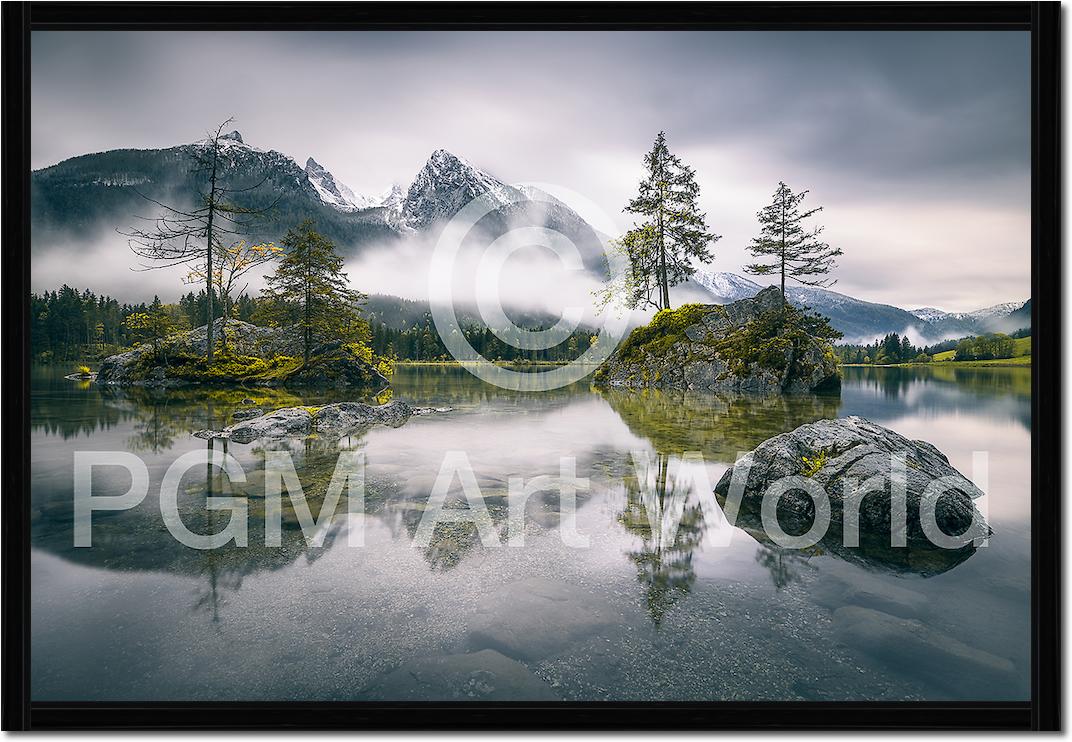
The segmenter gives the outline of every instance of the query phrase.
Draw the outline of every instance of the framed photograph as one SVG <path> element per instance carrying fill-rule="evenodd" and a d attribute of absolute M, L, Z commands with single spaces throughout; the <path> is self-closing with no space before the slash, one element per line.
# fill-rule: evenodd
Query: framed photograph
<path fill-rule="evenodd" d="M 4 318 L 4 729 L 895 729 L 1059 729 L 1060 479 L 1059 5 L 1018 3 L 361 3 L 3 4 Z"/>

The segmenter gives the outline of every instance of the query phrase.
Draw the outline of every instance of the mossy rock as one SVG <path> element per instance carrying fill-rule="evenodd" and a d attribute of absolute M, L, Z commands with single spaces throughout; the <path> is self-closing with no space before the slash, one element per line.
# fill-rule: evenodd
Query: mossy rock
<path fill-rule="evenodd" d="M 778 288 L 771 287 L 750 298 L 724 306 L 689 304 L 675 310 L 661 310 L 648 325 L 635 329 L 596 373 L 595 382 L 602 386 L 716 391 L 723 392 L 798 393 L 835 391 L 840 388 L 839 367 L 829 340 L 837 336 L 824 319 L 783 304 Z"/>

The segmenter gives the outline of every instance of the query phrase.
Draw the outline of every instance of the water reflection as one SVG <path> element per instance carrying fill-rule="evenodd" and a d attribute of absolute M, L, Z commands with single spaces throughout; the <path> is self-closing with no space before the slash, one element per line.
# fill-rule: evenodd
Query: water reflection
<path fill-rule="evenodd" d="M 190 531 L 218 532 L 231 513 L 205 510 L 205 498 L 244 494 L 249 506 L 249 546 L 200 551 L 183 547 L 166 531 L 159 512 L 158 487 L 165 470 L 179 455 L 208 446 L 191 432 L 229 423 L 236 409 L 324 404 L 345 391 L 296 396 L 270 390 L 124 390 L 35 377 L 32 404 L 32 494 L 34 693 L 37 699 L 108 698 L 350 699 L 380 675 L 415 659 L 467 651 L 477 619 L 502 627 L 498 651 L 549 682 L 566 700 L 829 699 L 1022 697 L 1029 685 L 1029 518 L 1025 370 L 990 369 L 981 385 L 1005 385 L 992 394 L 972 380 L 896 369 L 848 369 L 840 400 L 828 397 L 757 398 L 664 392 L 598 392 L 583 384 L 546 394 L 505 391 L 479 383 L 457 368 L 401 369 L 393 393 L 412 404 L 455 407 L 455 413 L 416 418 L 399 429 L 377 429 L 340 439 L 312 438 L 227 446 L 247 472 L 244 484 L 198 467 L 182 480 L 178 509 Z M 973 450 L 992 445 L 991 546 L 974 554 L 939 552 L 935 555 L 840 549 L 835 537 L 801 553 L 782 549 L 764 538 L 757 514 L 745 507 L 727 547 L 705 546 L 703 537 L 724 525 L 702 506 L 688 451 L 700 451 L 712 485 L 739 452 L 807 421 L 860 413 L 909 436 L 931 440 L 963 470 Z M 578 492 L 578 531 L 591 539 L 588 550 L 566 547 L 557 532 L 563 508 L 553 489 L 532 494 L 525 514 L 526 548 L 484 548 L 472 524 L 441 525 L 426 548 L 411 547 L 445 451 L 466 450 L 500 542 L 509 533 L 508 478 L 556 474 L 559 456 L 575 456 L 577 475 L 591 479 L 590 492 Z M 310 546 L 285 498 L 281 548 L 264 548 L 264 456 L 280 447 L 289 450 L 316 520 L 340 451 L 357 449 L 366 455 L 366 548 L 347 548 L 347 516 L 325 523 L 323 546 Z M 136 449 L 150 470 L 150 495 L 132 511 L 94 514 L 93 549 L 71 548 L 71 466 L 73 450 Z M 924 624 L 938 647 L 951 637 L 1017 665 L 980 695 L 962 679 L 982 675 L 968 655 L 927 677 L 890 669 L 914 640 L 905 633 L 892 650 L 860 638 L 867 627 L 912 629 Z M 555 641 L 487 606 L 514 605 L 537 577 L 547 590 L 523 606 Z M 101 470 L 101 495 L 124 492 L 130 480 Z M 455 477 L 446 506 L 467 505 Z M 101 666 L 130 668 L 130 672 L 99 673 Z"/>
<path fill-rule="evenodd" d="M 642 540 L 641 548 L 628 552 L 628 558 L 636 565 L 638 582 L 645 588 L 645 606 L 654 624 L 659 626 L 668 610 L 678 601 L 687 597 L 696 579 L 693 563 L 693 554 L 703 540 L 705 529 L 704 514 L 700 505 L 694 501 L 690 478 L 680 476 L 680 461 L 671 462 L 671 456 L 656 452 L 653 463 L 646 460 L 636 461 L 636 475 L 625 477 L 626 506 L 617 519 L 627 531 Z"/>
<path fill-rule="evenodd" d="M 779 591 L 801 578 L 804 569 L 811 567 L 807 559 L 803 554 L 761 544 L 755 555 L 755 561 L 768 571 L 775 589 Z"/>
<path fill-rule="evenodd" d="M 959 549 L 940 548 L 926 541 L 909 538 L 906 547 L 891 547 L 889 533 L 869 535 L 861 532 L 859 546 L 846 546 L 842 523 L 833 519 L 823 538 L 816 545 L 803 549 L 789 549 L 779 546 L 768 536 L 762 521 L 761 502 L 756 498 L 746 498 L 741 504 L 735 525 L 756 540 L 761 545 L 761 554 L 757 554 L 756 561 L 769 568 L 776 587 L 783 587 L 794 580 L 792 564 L 801 565 L 816 557 L 829 556 L 853 564 L 868 571 L 903 576 L 933 577 L 951 570 L 976 553 L 976 547 L 971 543 Z M 807 532 L 812 522 L 802 522 L 779 507 L 778 514 L 781 526 L 788 534 L 797 535 Z M 716 490 L 716 497 L 720 505 L 726 506 L 726 493 Z M 882 496 L 877 492 L 867 497 Z"/>
<path fill-rule="evenodd" d="M 873 420 L 894 419 L 908 415 L 952 413 L 1017 420 L 1025 430 L 1031 430 L 1031 367 L 955 367 L 935 365 L 927 367 L 847 367 L 842 369 L 845 382 L 842 393 L 845 409 Z"/>
<path fill-rule="evenodd" d="M 769 437 L 820 419 L 837 417 L 840 404 L 840 397 L 825 395 L 761 396 L 666 391 L 655 389 L 635 391 L 613 389 L 600 392 L 633 433 L 647 439 L 656 451 L 671 454 L 698 451 L 711 461 L 734 463 L 738 452 L 750 451 Z"/>

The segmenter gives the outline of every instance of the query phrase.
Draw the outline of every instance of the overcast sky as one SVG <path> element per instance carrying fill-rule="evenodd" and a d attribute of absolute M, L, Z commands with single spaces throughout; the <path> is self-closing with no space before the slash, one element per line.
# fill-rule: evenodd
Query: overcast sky
<path fill-rule="evenodd" d="M 543 182 L 567 187 L 591 200 L 626 229 L 631 222 L 621 212 L 641 175 L 641 159 L 657 132 L 665 129 L 671 149 L 696 169 L 710 228 L 721 235 L 712 269 L 739 272 L 761 208 L 780 179 L 795 189 L 811 189 L 809 201 L 822 207 L 827 240 L 844 250 L 835 290 L 873 301 L 960 311 L 1030 296 L 1030 153 L 1029 40 L 1026 32 L 828 32 L 290 33 L 34 32 L 32 40 L 32 164 L 37 169 L 75 155 L 123 147 L 158 148 L 200 139 L 212 125 L 233 115 L 246 143 L 287 153 L 302 164 L 311 155 L 357 192 L 374 194 L 411 179 L 434 149 L 446 148 L 507 182 Z"/>

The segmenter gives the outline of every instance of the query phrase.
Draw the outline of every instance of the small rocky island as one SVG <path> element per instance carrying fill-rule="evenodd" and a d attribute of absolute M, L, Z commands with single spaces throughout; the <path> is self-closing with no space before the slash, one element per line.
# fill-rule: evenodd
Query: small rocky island
<path fill-rule="evenodd" d="M 303 340 L 299 333 L 283 328 L 262 327 L 234 319 L 225 322 L 221 317 L 212 324 L 218 350 L 217 361 L 210 366 L 205 361 L 207 326 L 171 335 L 154 343 L 143 343 L 129 351 L 108 357 L 102 362 L 96 378 L 97 382 L 125 386 L 173 387 L 200 384 L 235 384 L 290 387 L 331 386 L 377 391 L 389 386 L 388 380 L 367 360 L 356 355 L 347 344 L 340 342 L 321 343 L 313 348 L 308 363 L 303 358 Z"/>
<path fill-rule="evenodd" d="M 595 374 L 600 386 L 775 394 L 835 391 L 841 388 L 838 364 L 829 340 L 836 336 L 823 318 L 807 314 L 783 302 L 779 288 L 770 286 L 751 298 L 724 305 L 689 304 L 674 310 L 661 310 L 648 325 L 635 329 Z"/>
<path fill-rule="evenodd" d="M 399 427 L 407 422 L 411 417 L 451 411 L 451 408 L 413 407 L 401 400 L 394 400 L 383 405 L 371 405 L 359 402 L 340 402 L 317 407 L 304 406 L 283 408 L 267 413 L 255 407 L 249 409 L 250 414 L 235 413 L 236 423 L 221 430 L 203 430 L 193 433 L 196 437 L 207 439 L 224 439 L 246 444 L 259 439 L 295 438 L 313 435 L 347 435 L 376 426 Z"/>

